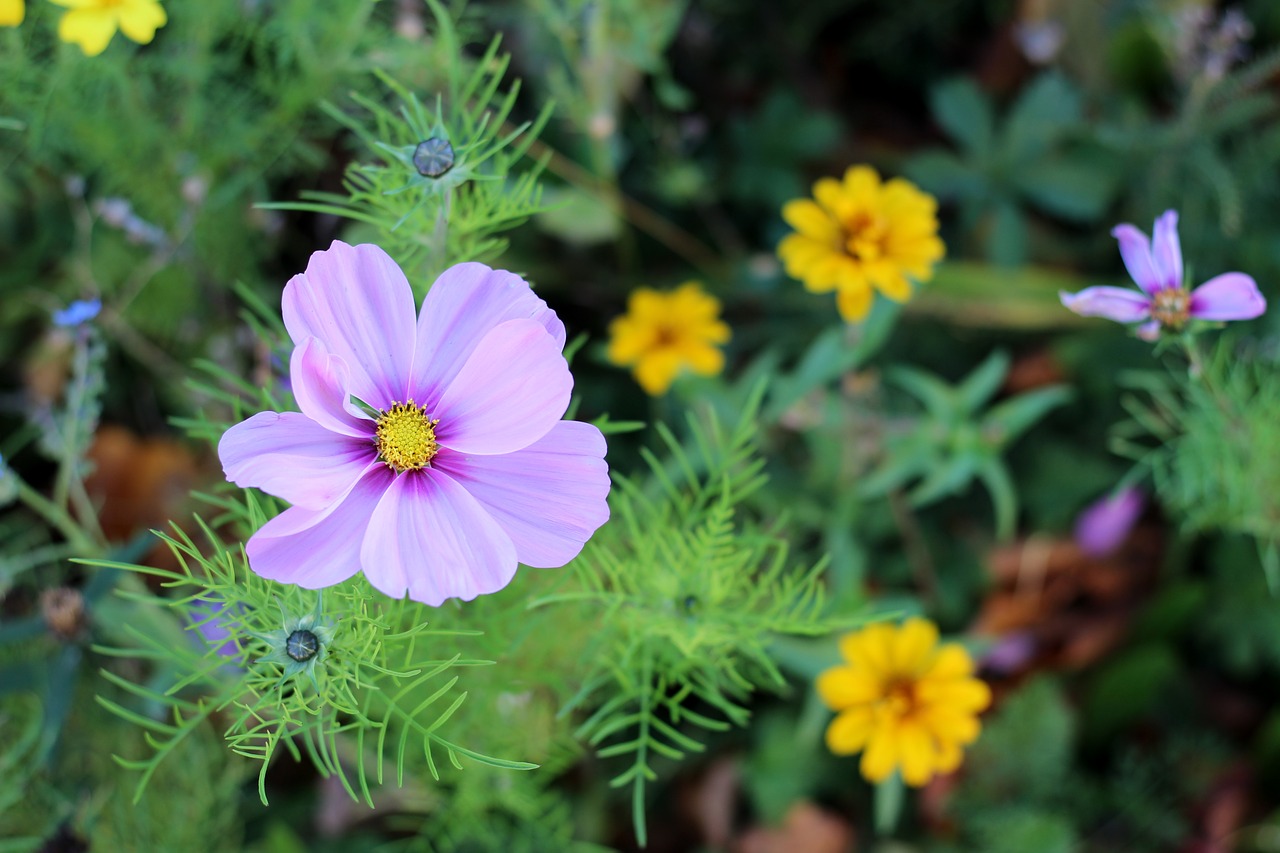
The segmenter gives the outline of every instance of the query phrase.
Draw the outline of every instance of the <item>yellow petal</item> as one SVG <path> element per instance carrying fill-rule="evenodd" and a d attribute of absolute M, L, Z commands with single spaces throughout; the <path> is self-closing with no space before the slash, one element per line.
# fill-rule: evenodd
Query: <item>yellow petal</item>
<path fill-rule="evenodd" d="M 864 165 L 860 165 L 847 168 L 844 178 L 844 188 L 846 193 L 856 204 L 871 207 L 877 206 L 878 197 L 880 193 L 880 178 L 875 169 Z"/>
<path fill-rule="evenodd" d="M 823 209 L 839 223 L 849 219 L 856 209 L 848 197 L 842 184 L 837 180 L 830 178 L 823 178 L 815 183 L 813 189 L 814 198 Z"/>
<path fill-rule="evenodd" d="M 950 742 L 960 744 L 967 744 L 976 740 L 981 730 L 981 724 L 975 716 L 947 708 L 929 708 L 921 714 L 920 719 L 939 742 Z"/>
<path fill-rule="evenodd" d="M 633 371 L 636 380 L 649 395 L 656 396 L 665 394 L 680 371 L 680 362 L 675 353 L 664 349 L 648 354 L 641 359 Z"/>
<path fill-rule="evenodd" d="M 973 674 L 973 662 L 965 647 L 955 643 L 948 643 L 941 647 L 928 670 L 923 674 L 925 679 L 946 679 L 967 678 Z"/>
<path fill-rule="evenodd" d="M 850 755 L 859 751 L 866 745 L 873 729 L 873 714 L 870 708 L 863 707 L 846 710 L 837 715 L 828 727 L 826 733 L 826 743 L 831 752 L 837 755 Z"/>
<path fill-rule="evenodd" d="M 892 647 L 894 628 L 886 623 L 876 623 L 841 638 L 840 649 L 842 656 L 856 668 L 872 676 L 889 675 L 892 671 Z"/>
<path fill-rule="evenodd" d="M 25 4 L 24 0 L 0 0 L 0 26 L 18 26 L 23 22 L 25 15 Z"/>
<path fill-rule="evenodd" d="M 103 52 L 116 31 L 116 20 L 113 12 L 97 9 L 86 8 L 68 10 L 59 22 L 58 32 L 59 38 L 65 42 L 79 45 L 86 56 L 97 56 Z"/>
<path fill-rule="evenodd" d="M 977 679 L 939 680 L 925 678 L 916 683 L 916 696 L 921 703 L 962 712 L 975 713 L 985 709 L 991 702 L 991 691 L 985 683 Z"/>
<path fill-rule="evenodd" d="M 963 751 L 959 745 L 951 741 L 940 741 L 935 744 L 937 751 L 935 762 L 936 771 L 940 774 L 950 773 L 957 769 L 961 763 L 963 756 Z"/>
<path fill-rule="evenodd" d="M 163 7 L 154 0 L 127 0 L 118 10 L 120 30 L 130 39 L 140 44 L 148 44 L 153 40 L 156 30 L 166 24 L 167 17 Z"/>
<path fill-rule="evenodd" d="M 849 323 L 858 323 L 865 319 L 870 310 L 872 302 L 872 289 L 865 285 L 861 287 L 841 287 L 837 295 L 837 307 L 842 318 Z"/>
<path fill-rule="evenodd" d="M 898 730 L 898 743 L 903 779 L 908 785 L 918 787 L 924 785 L 932 777 L 936 760 L 934 744 L 929 734 L 922 726 L 912 723 L 903 723 Z"/>
<path fill-rule="evenodd" d="M 898 750 L 896 740 L 896 725 L 885 723 L 879 723 L 872 732 L 860 763 L 860 770 L 864 778 L 873 783 L 882 782 L 890 776 L 898 763 Z"/>
<path fill-rule="evenodd" d="M 606 353 L 607 359 L 614 364 L 622 366 L 629 366 L 635 363 L 652 344 L 653 338 L 652 327 L 641 326 L 625 316 L 613 320 L 609 328 L 610 339 Z"/>
<path fill-rule="evenodd" d="M 914 675 L 923 673 L 932 661 L 938 640 L 938 629 L 932 622 L 921 618 L 913 618 L 906 621 L 897 631 L 894 638 L 893 657 L 895 672 Z"/>
<path fill-rule="evenodd" d="M 679 353 L 680 359 L 696 374 L 704 376 L 713 376 L 718 374 L 722 371 L 724 364 L 724 357 L 721 351 L 711 346 L 694 342 L 681 345 Z"/>
<path fill-rule="evenodd" d="M 816 203 L 808 199 L 790 201 L 782 207 L 783 219 L 798 232 L 817 240 L 826 242 L 836 240 L 839 236 L 839 228 L 831 216 Z"/>
<path fill-rule="evenodd" d="M 882 698 L 883 692 L 880 681 L 866 670 L 849 666 L 841 666 L 823 671 L 814 682 L 819 695 L 827 706 L 837 711 L 860 705 L 870 704 Z"/>

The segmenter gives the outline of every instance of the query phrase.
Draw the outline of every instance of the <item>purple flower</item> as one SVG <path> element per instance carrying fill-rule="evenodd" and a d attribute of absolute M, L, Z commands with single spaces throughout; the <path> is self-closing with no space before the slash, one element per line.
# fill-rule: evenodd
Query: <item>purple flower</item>
<path fill-rule="evenodd" d="M 1146 500 L 1142 492 L 1135 487 L 1128 487 L 1115 493 L 1110 493 L 1086 507 L 1077 518 L 1074 535 L 1078 545 L 1086 554 L 1096 557 L 1103 557 L 1116 550 L 1126 539 L 1145 508 Z"/>
<path fill-rule="evenodd" d="M 236 657 L 240 650 L 239 645 L 223 622 L 223 618 L 231 618 L 231 613 L 223 602 L 209 602 L 193 606 L 190 610 L 190 616 L 195 630 L 206 644 L 216 648 L 218 655 L 225 657 Z"/>
<path fill-rule="evenodd" d="M 326 251 L 313 253 L 305 273 L 292 277 L 283 294 L 284 324 L 295 344 L 290 367 L 292 386 L 302 412 L 262 412 L 228 430 L 218 446 L 226 477 L 242 487 L 257 487 L 294 505 L 264 525 L 245 545 L 251 569 L 265 577 L 314 589 L 339 583 L 362 569 L 372 585 L 389 596 L 438 605 L 451 596 L 466 599 L 500 590 L 512 579 L 518 562 L 535 567 L 560 567 L 572 559 L 609 515 L 604 436 L 591 424 L 560 420 L 569 404 L 572 380 L 563 352 L 564 325 L 520 277 L 473 262 L 454 266 L 437 278 L 416 321 L 412 291 L 399 266 L 377 246 L 335 243 Z"/>
<path fill-rule="evenodd" d="M 1152 241 L 1132 224 L 1122 224 L 1113 229 L 1127 270 L 1142 292 L 1122 288 L 1101 286 L 1087 288 L 1075 294 L 1060 292 L 1062 304 L 1082 316 L 1100 316 L 1124 323 L 1143 322 L 1137 331 L 1140 337 L 1153 341 L 1162 327 L 1177 331 L 1191 319 L 1214 321 L 1253 319 L 1265 312 L 1266 303 L 1253 278 L 1241 272 L 1223 273 L 1188 292 L 1183 282 L 1183 263 L 1177 231 L 1177 212 L 1170 209 L 1155 221 Z"/>
<path fill-rule="evenodd" d="M 101 301 L 97 299 L 91 300 L 77 300 L 72 302 L 66 308 L 53 312 L 52 319 L 55 325 L 66 328 L 76 327 L 95 318 L 101 310 Z"/>

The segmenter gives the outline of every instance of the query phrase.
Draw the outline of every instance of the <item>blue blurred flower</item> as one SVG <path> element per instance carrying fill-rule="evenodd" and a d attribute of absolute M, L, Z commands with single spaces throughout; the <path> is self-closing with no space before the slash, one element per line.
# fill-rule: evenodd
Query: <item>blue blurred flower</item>
<path fill-rule="evenodd" d="M 102 305 L 100 299 L 76 300 L 64 309 L 53 312 L 52 317 L 54 324 L 60 327 L 69 328 L 76 327 L 95 318 L 100 312 Z"/>

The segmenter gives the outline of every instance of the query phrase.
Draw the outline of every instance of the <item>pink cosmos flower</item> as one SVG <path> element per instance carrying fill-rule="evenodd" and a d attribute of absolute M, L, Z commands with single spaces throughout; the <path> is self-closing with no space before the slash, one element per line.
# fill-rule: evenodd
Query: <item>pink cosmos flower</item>
<path fill-rule="evenodd" d="M 1118 549 L 1128 537 L 1146 507 L 1146 499 L 1141 489 L 1131 486 L 1114 493 L 1105 495 L 1092 503 L 1080 513 L 1075 523 L 1074 537 L 1081 550 L 1092 557 L 1104 557 Z"/>
<path fill-rule="evenodd" d="M 509 584 L 519 562 L 535 567 L 559 567 L 571 560 L 608 516 L 609 481 L 602 433 L 590 424 L 561 420 L 570 400 L 572 378 L 563 355 L 564 325 L 519 276 L 475 263 L 455 265 L 436 279 L 415 322 L 414 296 L 402 271 L 380 247 L 336 242 L 326 251 L 313 253 L 305 273 L 292 277 L 283 293 L 283 319 L 295 346 L 290 367 L 292 387 L 301 412 L 262 412 L 229 429 L 218 444 L 226 478 L 242 487 L 255 487 L 294 504 L 255 533 L 245 547 L 252 570 L 265 577 L 314 589 L 336 584 L 363 570 L 371 585 L 395 599 L 405 596 L 436 607 L 451 596 L 468 600 Z"/>
<path fill-rule="evenodd" d="M 1263 314 L 1267 306 L 1253 278 L 1241 272 L 1229 272 L 1215 277 L 1189 292 L 1185 289 L 1176 211 L 1168 210 L 1154 224 L 1152 241 L 1132 224 L 1122 224 L 1113 229 L 1127 270 L 1142 292 L 1107 286 L 1090 287 L 1075 294 L 1059 293 L 1062 303 L 1077 314 L 1103 317 L 1124 323 L 1144 322 L 1138 329 L 1139 337 L 1154 340 L 1162 327 L 1177 331 L 1191 319 L 1218 321 L 1252 319 Z"/>

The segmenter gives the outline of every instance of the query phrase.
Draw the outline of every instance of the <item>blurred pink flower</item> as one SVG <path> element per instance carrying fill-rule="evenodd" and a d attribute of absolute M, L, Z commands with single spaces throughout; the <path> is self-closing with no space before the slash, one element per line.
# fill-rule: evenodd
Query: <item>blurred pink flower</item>
<path fill-rule="evenodd" d="M 295 345 L 289 371 L 300 412 L 262 412 L 229 429 L 218 446 L 226 477 L 242 487 L 256 487 L 295 505 L 263 526 L 245 545 L 251 569 L 265 577 L 314 589 L 336 584 L 363 570 L 371 585 L 395 599 L 405 596 L 435 606 L 452 597 L 466 599 L 500 590 L 512 580 L 518 561 L 534 567 L 558 567 L 570 561 L 608 516 L 604 436 L 591 424 L 560 420 L 568 405 L 573 381 L 562 352 L 565 339 L 564 325 L 520 277 L 476 263 L 458 264 L 440 275 L 415 320 L 413 292 L 398 265 L 377 246 L 338 243 L 312 255 L 306 271 L 289 281 L 283 296 L 284 323 Z"/>
<path fill-rule="evenodd" d="M 1097 500 L 1084 509 L 1077 518 L 1074 536 L 1079 547 L 1089 556 L 1102 557 L 1114 551 L 1124 542 L 1145 508 L 1147 499 L 1137 487 L 1127 487 L 1118 492 L 1109 494 Z"/>
<path fill-rule="evenodd" d="M 1074 294 L 1060 292 L 1060 299 L 1067 308 L 1082 316 L 1099 316 L 1124 323 L 1142 322 L 1137 335 L 1153 341 L 1162 327 L 1177 331 L 1191 319 L 1218 321 L 1252 319 L 1263 314 L 1267 306 L 1253 278 L 1241 272 L 1224 273 L 1213 278 L 1191 291 L 1184 288 L 1183 263 L 1177 229 L 1178 213 L 1170 209 L 1156 220 L 1153 230 L 1154 239 L 1149 241 L 1147 235 L 1131 224 L 1120 224 L 1111 232 L 1117 239 L 1126 268 L 1141 292 L 1124 288 L 1101 286 L 1091 287 Z"/>

